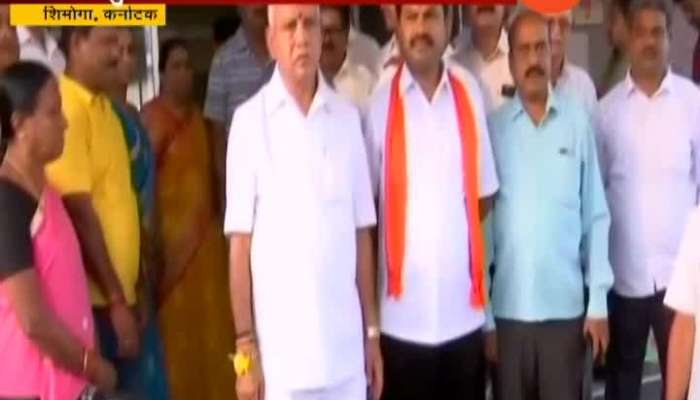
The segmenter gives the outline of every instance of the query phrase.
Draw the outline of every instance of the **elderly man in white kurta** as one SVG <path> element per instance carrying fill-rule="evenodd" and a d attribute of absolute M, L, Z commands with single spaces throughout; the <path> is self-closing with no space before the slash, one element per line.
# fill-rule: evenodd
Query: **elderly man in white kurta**
<path fill-rule="evenodd" d="M 382 386 L 381 358 L 379 349 L 370 230 L 375 224 L 375 213 L 358 109 L 328 88 L 318 69 L 321 47 L 320 7 L 311 5 L 275 5 L 269 7 L 268 47 L 278 64 L 271 80 L 254 96 L 236 111 L 232 122 L 227 160 L 227 203 L 225 231 L 230 237 L 231 298 L 237 337 L 234 365 L 237 376 L 237 395 L 240 400 L 285 400 L 310 399 L 358 400 L 367 397 L 367 384 L 371 385 L 373 399 L 378 400 Z"/>

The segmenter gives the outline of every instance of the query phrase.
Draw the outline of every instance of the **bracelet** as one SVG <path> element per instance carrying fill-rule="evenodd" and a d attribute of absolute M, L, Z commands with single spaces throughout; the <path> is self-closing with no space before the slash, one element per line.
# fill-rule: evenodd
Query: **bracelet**
<path fill-rule="evenodd" d="M 236 334 L 236 340 L 243 339 L 253 335 L 253 331 L 251 330 L 246 330 Z"/>
<path fill-rule="evenodd" d="M 85 376 L 87 372 L 89 357 L 89 353 L 88 349 L 84 347 L 83 349 L 82 360 L 82 368 L 81 375 Z"/>
<path fill-rule="evenodd" d="M 246 331 L 242 333 L 237 335 L 235 341 L 237 345 L 240 344 L 252 342 L 255 342 L 256 338 L 252 331 Z"/>

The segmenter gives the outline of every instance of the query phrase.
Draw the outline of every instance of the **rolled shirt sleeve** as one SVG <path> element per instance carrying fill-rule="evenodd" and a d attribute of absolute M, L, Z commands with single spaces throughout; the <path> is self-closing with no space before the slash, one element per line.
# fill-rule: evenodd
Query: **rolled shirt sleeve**
<path fill-rule="evenodd" d="M 697 245 L 700 241 L 700 209 L 695 210 L 687 225 L 675 264 L 673 273 L 666 293 L 665 304 L 671 308 L 679 312 L 690 315 L 695 315 L 698 307 L 698 269 L 700 269 L 700 246 Z"/>
<path fill-rule="evenodd" d="M 352 189 L 355 224 L 358 229 L 376 225 L 376 215 L 373 196 L 372 183 L 369 168 L 369 162 L 363 139 L 361 123 L 358 114 L 356 134 L 351 138 L 353 175 L 352 182 L 353 187 Z"/>
<path fill-rule="evenodd" d="M 251 233 L 253 227 L 256 199 L 256 186 L 255 155 L 257 154 L 256 135 L 260 133 L 261 127 L 255 125 L 254 120 L 246 115 L 247 107 L 244 106 L 234 113 L 233 120 L 230 128 L 226 162 L 226 206 L 224 226 L 224 232 L 228 235 L 236 233 Z"/>
<path fill-rule="evenodd" d="M 381 175 L 383 137 L 382 133 L 385 133 L 378 126 L 377 116 L 376 114 L 381 106 L 381 102 L 375 100 L 371 107 L 364 113 L 363 124 L 365 145 L 372 191 L 375 199 L 379 199 L 380 195 Z"/>
<path fill-rule="evenodd" d="M 598 161 L 594 132 L 588 123 L 583 145 L 582 185 L 581 192 L 582 198 L 581 203 L 583 243 L 582 249 L 583 253 L 582 258 L 584 265 L 584 278 L 590 292 L 587 314 L 588 318 L 607 318 L 607 295 L 613 284 L 613 276 L 608 254 L 608 242 L 610 226 L 610 216 Z"/>
<path fill-rule="evenodd" d="M 477 125 L 479 148 L 479 163 L 480 173 L 479 198 L 488 197 L 496 193 L 499 187 L 499 182 L 497 174 L 486 116 L 483 97 L 480 87 L 475 78 L 468 76 L 470 92 L 474 100 L 472 106 Z"/>

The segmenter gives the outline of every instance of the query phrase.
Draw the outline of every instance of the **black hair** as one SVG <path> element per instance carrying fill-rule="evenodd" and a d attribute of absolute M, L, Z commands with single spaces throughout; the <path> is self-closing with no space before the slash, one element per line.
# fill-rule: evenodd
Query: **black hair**
<path fill-rule="evenodd" d="M 224 16 L 216 19 L 212 26 L 213 33 L 213 37 L 214 41 L 218 43 L 222 43 L 235 34 L 241 23 L 240 18 L 236 16 Z"/>
<path fill-rule="evenodd" d="M 443 11 L 445 19 L 447 19 L 449 14 L 449 8 L 450 6 L 446 4 L 442 4 Z M 395 7 L 396 11 L 397 19 L 401 17 L 400 16 L 402 5 L 400 4 L 396 4 Z"/>
<path fill-rule="evenodd" d="M 164 72 L 169 58 L 174 50 L 180 48 L 188 51 L 187 43 L 185 39 L 179 38 L 172 38 L 164 41 L 161 45 L 159 53 L 159 60 L 158 64 L 159 72 L 162 73 Z"/>
<path fill-rule="evenodd" d="M 629 12 L 631 0 L 611 0 L 611 5 L 621 11 L 623 15 L 627 15 Z"/>
<path fill-rule="evenodd" d="M 672 23 L 672 8 L 670 3 L 666 0 L 631 0 L 626 11 L 626 18 L 628 25 L 631 25 L 633 20 L 637 13 L 644 10 L 651 10 L 663 13 L 666 20 L 666 26 L 669 31 Z"/>
<path fill-rule="evenodd" d="M 342 23 L 343 23 L 343 27 L 346 31 L 349 30 L 351 23 L 351 17 L 350 6 L 334 5 L 322 5 L 321 10 L 327 9 L 328 10 L 334 10 L 340 14 Z"/>
<path fill-rule="evenodd" d="M 7 68 L 0 76 L 0 161 L 4 158 L 6 150 L 10 142 L 14 139 L 16 134 L 12 122 L 12 116 L 16 113 L 33 114 L 36 109 L 40 92 L 50 80 L 55 79 L 53 74 L 45 65 L 30 61 L 20 61 Z"/>
<path fill-rule="evenodd" d="M 71 40 L 76 36 L 85 37 L 89 35 L 93 27 L 94 26 L 67 26 L 62 28 L 60 38 L 58 43 L 59 47 L 65 55 L 66 61 L 70 61 L 71 56 L 70 51 Z"/>

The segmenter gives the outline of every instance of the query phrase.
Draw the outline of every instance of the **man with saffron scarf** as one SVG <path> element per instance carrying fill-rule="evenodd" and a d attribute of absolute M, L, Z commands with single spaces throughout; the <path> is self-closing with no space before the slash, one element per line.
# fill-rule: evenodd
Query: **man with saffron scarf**
<path fill-rule="evenodd" d="M 372 400 L 379 400 L 383 377 L 375 304 L 375 272 L 370 232 L 376 221 L 359 111 L 330 88 L 320 74 L 321 34 L 320 10 L 318 5 L 269 5 L 268 12 L 267 44 L 277 64 L 270 81 L 255 95 L 236 110 L 231 127 L 227 159 L 227 201 L 225 231 L 230 237 L 230 274 L 232 306 L 236 333 L 236 353 L 234 357 L 238 400 L 268 400 L 317 399 L 354 400 L 367 398 L 366 382 L 372 388 Z"/>
<path fill-rule="evenodd" d="M 516 85 L 516 97 L 489 117 L 489 126 L 501 188 L 495 202 L 493 215 L 495 267 L 491 293 L 498 348 L 497 377 L 498 391 L 504 399 L 578 400 L 582 398 L 582 382 L 587 338 L 592 342 L 594 356 L 604 356 L 608 342 L 607 307 L 606 296 L 613 282 L 608 256 L 608 238 L 610 218 L 599 168 L 593 131 L 586 110 L 573 99 L 553 92 L 550 82 L 551 57 L 548 24 L 544 17 L 531 11 L 521 11 L 509 30 L 510 66 Z M 586 311 L 584 286 L 588 286 L 590 293 Z"/>
<path fill-rule="evenodd" d="M 385 362 L 385 400 L 440 399 L 484 399 L 484 351 L 482 330 L 485 320 L 485 252 L 481 229 L 481 218 L 488 210 L 488 202 L 498 187 L 482 99 L 476 80 L 466 70 L 444 64 L 442 56 L 448 43 L 446 7 L 439 5 L 398 5 L 397 42 L 406 64 L 399 64 L 393 77 L 377 90 L 369 111 L 366 134 L 375 187 L 380 206 L 381 309 L 382 351 Z"/>

